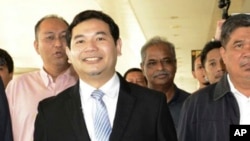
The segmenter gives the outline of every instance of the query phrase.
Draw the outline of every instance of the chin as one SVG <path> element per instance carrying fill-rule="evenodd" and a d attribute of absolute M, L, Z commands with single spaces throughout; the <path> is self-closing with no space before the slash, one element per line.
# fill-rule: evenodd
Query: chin
<path fill-rule="evenodd" d="M 164 85 L 169 83 L 169 81 L 163 80 L 158 81 L 160 80 L 156 81 L 155 80 L 155 84 L 160 85 Z"/>
<path fill-rule="evenodd" d="M 89 75 L 93 76 L 97 76 L 101 74 L 101 72 L 97 71 L 99 72 L 95 71 L 97 72 L 90 72 Z"/>

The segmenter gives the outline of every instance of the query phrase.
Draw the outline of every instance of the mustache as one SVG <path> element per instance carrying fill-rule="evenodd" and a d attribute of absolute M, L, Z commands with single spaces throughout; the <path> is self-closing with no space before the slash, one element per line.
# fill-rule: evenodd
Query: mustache
<path fill-rule="evenodd" d="M 151 76 L 156 77 L 160 75 L 171 75 L 171 73 L 167 71 L 163 70 L 162 71 L 158 71 L 152 74 L 154 75 Z"/>
<path fill-rule="evenodd" d="M 243 58 L 242 62 L 241 60 L 239 64 L 240 66 L 241 67 L 242 67 L 248 64 L 250 64 L 250 56 L 248 57 Z"/>

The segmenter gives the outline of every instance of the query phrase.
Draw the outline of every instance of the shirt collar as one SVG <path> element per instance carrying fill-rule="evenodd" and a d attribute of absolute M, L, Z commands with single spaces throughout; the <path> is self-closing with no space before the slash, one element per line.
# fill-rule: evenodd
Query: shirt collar
<path fill-rule="evenodd" d="M 228 82 L 230 87 L 230 89 L 234 96 L 238 95 L 246 97 L 246 96 L 237 90 L 234 86 L 231 80 L 230 79 L 229 75 L 227 75 Z"/>
<path fill-rule="evenodd" d="M 117 93 L 118 95 L 118 92 L 114 92 L 112 88 L 116 87 L 116 88 L 120 86 L 119 79 L 118 75 L 115 72 L 114 74 L 111 78 L 111 79 L 107 81 L 104 85 L 99 88 L 101 91 L 105 93 L 105 95 L 112 98 L 116 96 Z M 93 87 L 88 84 L 80 79 L 80 86 L 81 92 L 84 92 L 84 96 L 86 93 L 86 97 L 91 97 L 91 93 L 95 90 L 97 89 Z"/>
<path fill-rule="evenodd" d="M 234 94 L 239 92 L 238 91 L 234 86 L 230 79 L 229 75 L 227 75 L 228 82 L 230 87 L 230 91 Z"/>
<path fill-rule="evenodd" d="M 50 84 L 54 82 L 53 81 L 52 76 L 45 71 L 44 68 L 41 68 L 40 71 L 40 75 L 42 79 L 42 80 L 46 87 L 49 87 Z M 58 76 L 57 79 L 64 78 L 66 79 L 72 75 L 72 70 L 73 72 L 72 68 L 73 69 L 71 65 L 67 70 Z"/>
<path fill-rule="evenodd" d="M 215 87 L 214 94 L 213 93 L 213 98 L 215 101 L 218 100 L 227 94 L 231 93 L 230 88 L 227 77 L 228 74 L 224 74 L 222 78 L 216 83 L 210 85 L 210 86 Z"/>
<path fill-rule="evenodd" d="M 116 96 L 117 93 L 118 95 L 118 92 L 113 92 L 113 89 L 111 88 L 117 87 L 115 88 L 119 88 L 120 84 L 119 81 L 120 83 L 118 75 L 115 73 L 114 74 L 110 80 L 101 87 L 100 86 L 100 90 L 102 90 L 107 96 L 112 98 Z"/>

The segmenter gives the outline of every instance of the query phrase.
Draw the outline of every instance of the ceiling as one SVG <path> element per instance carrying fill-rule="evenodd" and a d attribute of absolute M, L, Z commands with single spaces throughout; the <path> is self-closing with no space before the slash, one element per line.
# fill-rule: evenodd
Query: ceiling
<path fill-rule="evenodd" d="M 122 74 L 130 67 L 139 67 L 140 61 L 140 48 L 148 39 L 154 36 L 161 36 L 173 43 L 176 47 L 177 60 L 178 68 L 175 80 L 177 85 L 187 91 L 191 92 L 196 89 L 196 82 L 193 78 L 191 72 L 191 50 L 201 49 L 205 43 L 213 37 L 217 20 L 221 19 L 222 9 L 218 9 L 218 0 L 70 0 L 21 0 L 0 1 L 0 46 L 8 51 L 14 59 L 15 65 L 15 71 L 16 75 L 29 71 L 38 69 L 42 66 L 42 62 L 39 56 L 35 51 L 33 47 L 34 35 L 34 26 L 39 19 L 45 15 L 50 14 L 57 14 L 63 17 L 70 23 L 74 16 L 81 11 L 88 9 L 102 10 L 110 15 L 119 25 L 121 32 L 121 37 L 123 42 L 122 51 L 122 56 L 119 57 L 116 70 Z M 228 13 L 250 13 L 250 0 L 231 0 L 231 5 Z"/>

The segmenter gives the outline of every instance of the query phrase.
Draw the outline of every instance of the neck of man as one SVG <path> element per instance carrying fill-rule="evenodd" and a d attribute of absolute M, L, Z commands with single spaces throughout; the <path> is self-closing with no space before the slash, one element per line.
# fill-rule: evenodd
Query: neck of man
<path fill-rule="evenodd" d="M 86 83 L 97 89 L 101 87 L 111 79 L 114 75 L 116 73 L 115 70 L 105 73 L 103 72 L 97 73 L 90 73 L 86 74 L 86 73 L 79 74 L 80 79 Z"/>
<path fill-rule="evenodd" d="M 199 89 L 201 89 L 209 85 L 208 83 L 199 83 Z"/>
<path fill-rule="evenodd" d="M 249 88 L 250 82 L 246 83 L 241 83 L 243 82 L 239 83 L 238 83 L 235 85 L 234 86 L 238 91 L 247 97 L 250 97 L 250 86 Z"/>
<path fill-rule="evenodd" d="M 149 86 L 149 88 L 159 91 L 165 94 L 166 96 L 166 100 L 167 102 L 171 101 L 174 96 L 175 92 L 175 89 L 173 88 L 175 88 L 173 83 L 169 84 L 168 82 L 168 84 L 160 85 L 153 85 Z"/>
<path fill-rule="evenodd" d="M 230 80 L 235 88 L 236 89 L 241 93 L 247 97 L 250 97 L 250 86 L 249 88 L 250 84 L 250 77 L 233 77 L 229 75 Z"/>
<path fill-rule="evenodd" d="M 55 82 L 57 77 L 64 72 L 70 67 L 70 64 L 66 64 L 68 65 L 60 65 L 54 66 L 56 65 L 52 66 L 45 66 L 43 67 L 46 72 L 52 77 L 53 81 L 54 82 Z"/>

